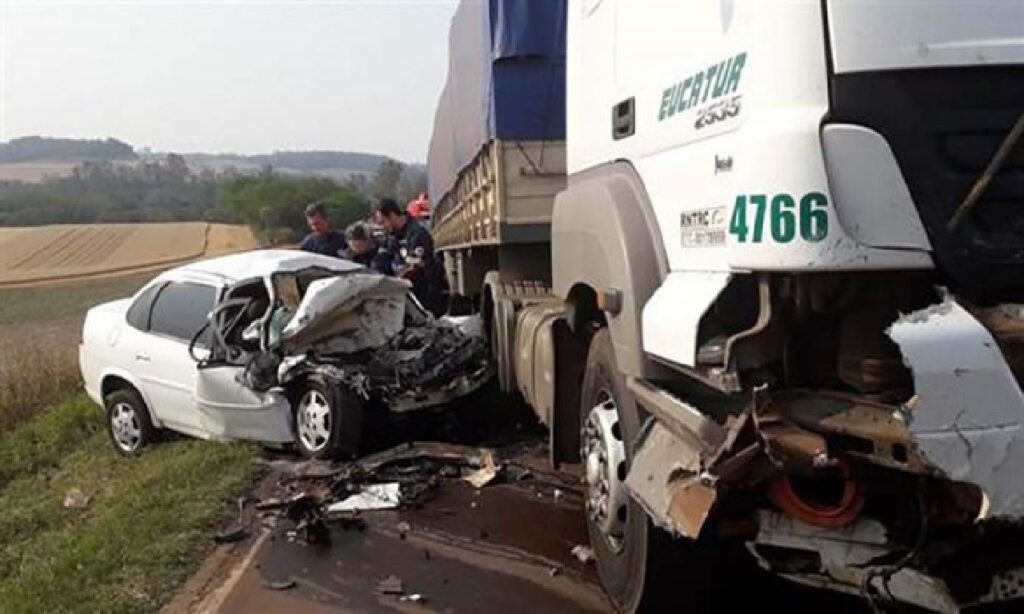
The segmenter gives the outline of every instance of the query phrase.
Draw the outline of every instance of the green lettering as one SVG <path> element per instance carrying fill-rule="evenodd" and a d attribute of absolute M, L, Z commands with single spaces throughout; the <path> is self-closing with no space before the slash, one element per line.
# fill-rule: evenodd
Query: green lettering
<path fill-rule="evenodd" d="M 723 95 L 725 84 L 733 63 L 733 59 L 731 57 L 727 62 L 723 62 L 718 65 L 718 69 L 715 80 L 714 86 L 713 97 L 717 98 Z"/>
<path fill-rule="evenodd" d="M 702 103 L 706 101 L 711 90 L 712 79 L 717 71 L 719 66 L 715 65 L 709 67 L 705 73 L 704 79 L 705 85 L 702 99 L 701 101 Z"/>
<path fill-rule="evenodd" d="M 744 52 L 737 55 L 734 60 L 723 93 L 727 94 L 735 91 L 738 87 L 742 74 L 742 70 L 745 64 L 746 52 Z"/>
<path fill-rule="evenodd" d="M 703 83 L 703 73 L 698 73 L 693 76 L 693 82 L 688 104 L 688 108 L 699 104 L 702 85 Z"/>
<path fill-rule="evenodd" d="M 682 82 L 679 88 L 679 95 L 676 102 L 676 111 L 679 112 L 685 111 L 688 107 L 687 100 L 687 95 L 686 93 L 690 86 L 692 81 L 692 77 L 688 78 Z"/>
<path fill-rule="evenodd" d="M 672 100 L 672 95 L 676 86 L 674 86 L 667 89 L 663 92 L 663 96 L 658 116 L 659 121 L 663 120 L 666 116 L 669 104 Z"/>

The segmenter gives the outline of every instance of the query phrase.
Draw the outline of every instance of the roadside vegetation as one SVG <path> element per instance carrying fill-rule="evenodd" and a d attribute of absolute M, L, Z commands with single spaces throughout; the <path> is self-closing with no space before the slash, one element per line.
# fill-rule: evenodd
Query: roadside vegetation
<path fill-rule="evenodd" d="M 70 399 L 34 415 L 0 438 L 0 551 L 0 610 L 15 612 L 61 611 L 116 612 L 154 611 L 171 598 L 174 590 L 192 573 L 210 547 L 214 530 L 232 514 L 233 502 L 252 485 L 252 447 L 186 440 L 158 443 L 136 459 L 118 456 L 109 443 L 100 409 L 81 393 Z"/>

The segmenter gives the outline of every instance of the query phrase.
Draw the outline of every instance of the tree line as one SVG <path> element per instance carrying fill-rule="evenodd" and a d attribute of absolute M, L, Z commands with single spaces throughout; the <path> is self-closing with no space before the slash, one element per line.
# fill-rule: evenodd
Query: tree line
<path fill-rule="evenodd" d="M 373 176 L 355 175 L 342 183 L 325 177 L 279 173 L 270 165 L 255 173 L 241 173 L 235 170 L 217 171 L 207 168 L 193 170 L 181 155 L 169 154 L 162 159 L 126 163 L 107 160 L 82 161 L 69 176 L 46 178 L 37 184 L 0 180 L 0 226 L 24 226 L 64 223 L 121 223 L 199 221 L 248 224 L 263 238 L 272 242 L 288 242 L 296 240 L 306 232 L 303 212 L 306 205 L 315 201 L 324 201 L 336 227 L 343 228 L 352 222 L 367 217 L 373 200 L 388 195 L 404 203 L 426 190 L 426 178 L 422 167 L 407 166 L 390 159 L 381 162 Z"/>

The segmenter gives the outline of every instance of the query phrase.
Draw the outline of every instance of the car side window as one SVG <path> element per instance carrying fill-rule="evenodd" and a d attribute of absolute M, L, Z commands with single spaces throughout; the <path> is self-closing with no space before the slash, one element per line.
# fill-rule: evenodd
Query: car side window
<path fill-rule="evenodd" d="M 157 283 L 151 286 L 141 293 L 135 300 L 129 308 L 126 315 L 126 320 L 129 325 L 138 330 L 146 332 L 149 328 L 149 317 L 154 299 L 160 291 L 166 284 Z"/>
<path fill-rule="evenodd" d="M 165 335 L 188 342 L 207 321 L 207 317 L 214 305 L 216 290 L 213 286 L 184 282 L 171 282 L 161 289 L 154 300 L 149 321 L 149 331 Z"/>

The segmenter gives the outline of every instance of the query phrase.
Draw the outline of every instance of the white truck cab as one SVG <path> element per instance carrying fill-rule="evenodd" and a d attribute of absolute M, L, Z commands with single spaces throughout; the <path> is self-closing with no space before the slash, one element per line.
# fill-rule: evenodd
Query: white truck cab
<path fill-rule="evenodd" d="M 553 461 L 582 463 L 587 486 L 587 520 L 602 582 L 616 607 L 628 612 L 657 606 L 666 592 L 695 602 L 735 575 L 710 573 L 715 561 L 739 548 L 763 567 L 794 580 L 859 595 L 874 603 L 902 602 L 941 612 L 1024 596 L 1024 550 L 1019 526 L 1024 514 L 1024 394 L 1024 3 L 1015 0 L 907 2 L 856 0 L 568 0 L 566 48 L 565 165 L 568 182 L 551 206 L 549 276 L 500 253 L 480 292 L 503 387 L 522 394 L 550 429 Z M 467 166 L 449 191 L 436 195 L 435 228 L 452 233 L 473 171 Z M 462 243 L 439 241 L 461 281 L 480 246 L 466 232 Z"/>

